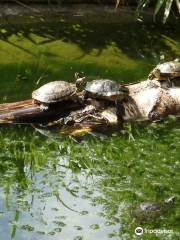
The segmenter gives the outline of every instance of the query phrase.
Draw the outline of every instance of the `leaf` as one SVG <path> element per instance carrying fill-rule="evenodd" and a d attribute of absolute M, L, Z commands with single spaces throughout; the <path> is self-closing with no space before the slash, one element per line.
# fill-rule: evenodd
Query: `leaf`
<path fill-rule="evenodd" d="M 116 0 L 116 4 L 115 9 L 117 9 L 120 3 L 121 4 L 122 4 L 123 6 L 124 2 L 123 0 Z"/>
<path fill-rule="evenodd" d="M 179 0 L 175 0 L 179 13 L 180 15 L 180 1 Z"/>
<path fill-rule="evenodd" d="M 137 8 L 137 12 L 141 11 L 143 8 L 147 6 L 147 4 L 151 1 L 149 0 L 139 0 Z"/>
<path fill-rule="evenodd" d="M 167 0 L 165 10 L 163 19 L 163 23 L 165 23 L 169 15 L 171 8 L 173 0 Z"/>
<path fill-rule="evenodd" d="M 116 4 L 115 9 L 117 9 L 121 0 L 116 0 Z"/>
<path fill-rule="evenodd" d="M 155 8 L 154 15 L 154 19 L 155 17 L 159 11 L 163 4 L 163 2 L 164 4 L 166 0 L 158 0 Z"/>

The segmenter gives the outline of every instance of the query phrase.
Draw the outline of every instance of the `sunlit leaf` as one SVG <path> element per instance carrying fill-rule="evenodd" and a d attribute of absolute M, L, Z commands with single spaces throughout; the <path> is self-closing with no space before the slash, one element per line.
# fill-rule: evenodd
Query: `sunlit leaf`
<path fill-rule="evenodd" d="M 149 4 L 150 0 L 139 0 L 138 4 L 137 11 L 140 11 L 141 10 Z"/>
<path fill-rule="evenodd" d="M 167 0 L 165 10 L 163 19 L 163 23 L 165 23 L 169 15 L 171 8 L 173 0 Z"/>
<path fill-rule="evenodd" d="M 180 15 L 180 1 L 179 0 L 175 0 L 179 13 Z"/>
<path fill-rule="evenodd" d="M 116 0 L 116 4 L 115 9 L 117 9 L 119 5 L 121 0 Z"/>
<path fill-rule="evenodd" d="M 155 8 L 154 15 L 155 16 L 156 16 L 162 6 L 165 2 L 167 0 L 158 0 Z"/>

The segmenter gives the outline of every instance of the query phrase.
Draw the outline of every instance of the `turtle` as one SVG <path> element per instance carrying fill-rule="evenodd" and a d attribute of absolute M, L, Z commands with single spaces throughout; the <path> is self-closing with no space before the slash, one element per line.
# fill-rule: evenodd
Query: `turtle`
<path fill-rule="evenodd" d="M 172 81 L 170 80 L 180 77 L 180 62 L 177 61 L 179 60 L 175 60 L 173 61 L 167 62 L 160 64 L 157 65 L 150 73 L 148 77 L 149 80 L 156 80 L 164 82 L 166 84 L 162 84 L 163 86 L 168 87 L 172 86 Z"/>
<path fill-rule="evenodd" d="M 117 104 L 117 101 L 120 101 L 125 98 L 124 97 L 128 95 L 129 91 L 126 87 L 119 84 L 112 80 L 108 79 L 99 79 L 88 82 L 87 82 L 83 92 L 84 96 L 85 99 L 89 98 L 102 99 L 116 102 Z"/>
<path fill-rule="evenodd" d="M 133 214 L 136 218 L 142 222 L 144 222 L 152 220 L 157 217 L 162 215 L 163 214 L 164 214 L 170 210 L 172 206 L 175 202 L 175 196 L 172 196 L 168 198 L 161 202 L 144 202 L 139 205 L 133 212 Z"/>
<path fill-rule="evenodd" d="M 175 200 L 175 196 L 172 196 L 166 199 L 162 202 L 161 203 L 159 202 L 147 202 L 141 203 L 139 207 L 141 211 L 146 212 L 158 212 L 162 210 L 167 206 L 173 204 Z"/>
<path fill-rule="evenodd" d="M 39 103 L 42 110 L 47 110 L 49 107 L 49 105 L 55 103 L 60 102 L 66 100 L 73 99 L 76 93 L 77 89 L 76 85 L 74 84 L 63 81 L 52 81 L 54 82 L 50 82 L 42 86 L 36 90 L 32 92 L 32 97 L 35 103 Z"/>

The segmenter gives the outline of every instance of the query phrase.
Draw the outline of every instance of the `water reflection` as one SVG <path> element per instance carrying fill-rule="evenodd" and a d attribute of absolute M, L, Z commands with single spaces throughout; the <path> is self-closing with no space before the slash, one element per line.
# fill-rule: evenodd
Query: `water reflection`
<path fill-rule="evenodd" d="M 103 140 L 95 138 L 86 139 L 80 143 L 76 143 L 70 139 L 66 138 L 56 141 L 38 135 L 29 128 L 18 128 L 12 134 L 10 129 L 1 129 L 1 136 L 5 141 L 0 143 L 1 151 L 6 148 L 6 155 L 9 159 L 0 158 L 1 167 L 0 196 L 0 210 L 1 214 L 0 221 L 1 236 L 6 239 L 11 237 L 15 239 L 58 239 L 62 237 L 66 239 L 93 239 L 98 237 L 104 239 L 112 238 L 117 239 L 128 234 L 130 238 L 139 220 L 131 214 L 131 210 L 144 201 L 150 200 L 161 201 L 172 194 L 178 196 L 178 172 L 174 172 L 174 165 L 178 166 L 177 160 L 179 154 L 177 147 L 179 137 L 178 129 L 174 128 L 174 120 L 159 125 L 145 126 L 143 132 L 133 133 L 135 141 L 128 140 L 127 136 L 113 136 Z M 171 226 L 175 232 L 170 237 L 176 236 L 178 225 L 178 214 L 171 210 L 167 215 L 159 216 L 156 221 L 145 223 L 144 226 L 154 229 L 157 225 L 161 228 Z M 159 139 L 159 143 L 154 140 L 154 136 Z M 156 149 L 153 153 L 149 154 L 152 149 Z M 172 165 L 168 165 L 170 158 Z"/>
<path fill-rule="evenodd" d="M 25 165 L 21 165 L 22 161 L 27 153 L 31 154 L 32 150 L 36 151 L 35 145 L 31 146 L 31 150 L 27 148 L 23 155 L 15 140 L 15 145 L 11 145 L 13 154 L 14 150 L 17 154 L 21 154 L 16 161 L 8 160 L 14 164 L 7 171 L 1 172 L 3 183 L 1 180 L 1 203 L 6 204 L 1 206 L 1 213 L 2 217 L 0 219 L 3 237 L 7 238 L 7 233 L 11 233 L 11 237 L 15 239 L 33 239 L 49 239 L 49 236 L 55 236 L 54 239 L 58 239 L 59 233 L 63 232 L 63 239 L 70 239 L 77 236 L 87 236 L 90 240 L 98 236 L 104 239 L 108 233 L 112 231 L 112 227 L 106 227 L 106 219 L 103 215 L 103 207 L 92 200 L 99 195 L 96 185 L 98 178 L 90 173 L 90 171 L 84 164 L 84 169 L 76 159 L 77 168 L 75 163 L 71 169 L 68 158 L 61 154 L 63 147 L 55 144 L 55 147 L 61 150 L 54 152 L 50 146 L 52 143 L 48 140 L 44 144 L 48 149 L 41 162 L 37 153 L 32 158 L 27 160 Z M 44 146 L 39 143 L 39 151 L 43 151 Z M 118 224 L 113 226 L 113 229 L 118 230 Z M 7 186 L 3 191 L 3 186 Z M 8 172 L 12 172 L 11 176 Z M 34 135 L 37 144 L 37 139 Z"/>

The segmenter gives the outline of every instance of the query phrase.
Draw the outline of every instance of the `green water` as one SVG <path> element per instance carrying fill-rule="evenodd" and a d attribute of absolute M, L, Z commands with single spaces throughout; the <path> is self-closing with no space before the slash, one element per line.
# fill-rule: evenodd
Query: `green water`
<path fill-rule="evenodd" d="M 127 130 L 125 134 L 114 134 L 108 137 L 99 138 L 91 136 L 79 140 L 66 137 L 57 139 L 44 137 L 30 126 L 12 126 L 0 127 L 0 239 L 5 240 L 13 239 L 18 240 L 56 240 L 133 239 L 139 239 L 134 233 L 134 229 L 138 226 L 148 229 L 162 229 L 171 230 L 170 234 L 156 234 L 145 233 L 140 239 L 179 239 L 180 232 L 179 223 L 180 219 L 179 208 L 179 184 L 180 176 L 179 172 L 180 146 L 180 124 L 178 120 L 171 118 L 164 122 L 157 124 L 127 124 L 123 127 Z M 103 23 L 94 24 L 82 20 L 77 23 L 67 22 L 61 19 L 48 22 L 19 24 L 13 23 L 0 25 L 0 102 L 8 102 L 30 98 L 32 90 L 49 81 L 59 79 L 74 81 L 74 72 L 83 70 L 90 79 L 99 77 L 110 78 L 122 82 L 131 82 L 146 78 L 147 74 L 160 60 L 160 56 L 166 60 L 170 60 L 180 56 L 180 30 L 177 23 L 173 25 L 159 26 L 135 22 Z M 162 201 L 173 194 L 176 198 L 176 203 L 170 210 L 155 218 L 141 222 L 139 217 L 134 215 L 133 210 L 143 201 Z"/>

